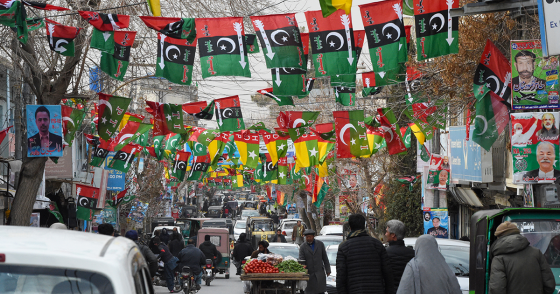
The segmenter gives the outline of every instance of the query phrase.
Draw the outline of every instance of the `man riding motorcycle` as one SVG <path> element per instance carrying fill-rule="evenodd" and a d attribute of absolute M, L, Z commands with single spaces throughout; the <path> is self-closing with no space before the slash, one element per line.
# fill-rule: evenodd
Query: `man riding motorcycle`
<path fill-rule="evenodd" d="M 178 253 L 179 264 L 176 270 L 181 270 L 184 266 L 188 266 L 193 272 L 194 276 L 196 279 L 196 286 L 197 290 L 200 290 L 201 280 L 203 274 L 202 269 L 206 262 L 206 258 L 204 254 L 200 249 L 196 248 L 194 239 L 190 238 L 187 242 L 187 246 Z"/>
<path fill-rule="evenodd" d="M 205 241 L 199 245 L 199 249 L 203 252 L 206 258 L 207 259 L 211 259 L 213 262 L 214 267 L 215 267 L 221 262 L 222 256 L 220 252 L 217 249 L 215 245 L 211 243 L 210 239 L 210 235 L 205 235 Z"/>

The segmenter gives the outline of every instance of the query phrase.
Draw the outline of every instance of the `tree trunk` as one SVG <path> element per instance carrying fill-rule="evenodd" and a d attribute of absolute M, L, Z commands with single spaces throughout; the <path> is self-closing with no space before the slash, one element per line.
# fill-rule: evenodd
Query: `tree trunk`
<path fill-rule="evenodd" d="M 37 193 L 43 178 L 43 173 L 47 159 L 46 157 L 28 158 L 26 157 L 23 162 L 20 173 L 19 181 L 17 187 L 17 191 L 13 201 L 12 207 L 8 224 L 20 226 L 29 226 L 30 217 L 36 199 Z"/>

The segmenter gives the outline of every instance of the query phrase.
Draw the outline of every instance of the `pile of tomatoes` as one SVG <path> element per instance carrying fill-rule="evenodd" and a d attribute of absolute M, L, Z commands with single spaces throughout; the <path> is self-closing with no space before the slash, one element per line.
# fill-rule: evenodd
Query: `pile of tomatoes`
<path fill-rule="evenodd" d="M 260 261 L 255 259 L 245 264 L 244 269 L 245 273 L 279 273 L 279 269 L 275 267 L 268 263 Z"/>

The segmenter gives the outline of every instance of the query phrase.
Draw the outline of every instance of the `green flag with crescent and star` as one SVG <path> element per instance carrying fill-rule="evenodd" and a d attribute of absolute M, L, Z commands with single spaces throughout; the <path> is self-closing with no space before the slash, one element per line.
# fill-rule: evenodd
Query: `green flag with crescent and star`
<path fill-rule="evenodd" d="M 195 57 L 196 45 L 196 39 L 192 44 L 183 39 L 176 39 L 160 33 L 158 36 L 158 52 L 155 77 L 162 77 L 173 83 L 183 85 L 191 85 L 192 80 L 193 66 Z"/>
<path fill-rule="evenodd" d="M 98 133 L 101 138 L 105 140 L 109 140 L 113 136 L 116 131 L 131 101 L 130 98 L 108 95 L 109 94 L 98 93 L 99 97 L 99 102 L 98 111 L 99 115 L 98 128 Z"/>
<path fill-rule="evenodd" d="M 414 7 L 417 53 L 417 60 L 420 61 L 446 55 L 459 53 L 459 32 L 458 34 L 459 21 L 458 17 L 451 17 L 450 13 L 451 9 L 455 9 L 459 8 L 459 1 L 447 0 L 432 0 L 428 1 L 420 0 L 414 0 Z"/>
<path fill-rule="evenodd" d="M 353 111 L 334 111 L 333 116 L 335 121 L 336 139 L 336 154 L 337 158 L 348 158 L 368 156 L 370 153 L 367 136 L 366 127 L 364 121 L 364 110 L 355 110 Z"/>

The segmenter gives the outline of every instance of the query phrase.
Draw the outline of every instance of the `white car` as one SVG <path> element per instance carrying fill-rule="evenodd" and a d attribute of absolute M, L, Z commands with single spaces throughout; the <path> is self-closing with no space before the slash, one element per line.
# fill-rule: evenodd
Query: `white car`
<path fill-rule="evenodd" d="M 296 259 L 300 258 L 299 257 L 299 246 L 296 244 L 288 243 L 274 242 L 270 242 L 269 245 L 268 250 L 273 253 L 281 255 L 284 258 L 290 256 Z"/>
<path fill-rule="evenodd" d="M 177 228 L 177 230 L 181 235 L 182 231 L 181 227 L 177 226 L 157 226 L 153 228 L 152 236 L 155 236 L 155 232 L 159 230 L 160 231 L 165 228 L 166 229 L 169 236 L 171 237 L 173 233 L 173 229 L 176 228 Z"/>
<path fill-rule="evenodd" d="M 300 219 L 293 218 L 291 219 L 284 219 L 280 222 L 279 227 L 279 228 L 282 232 L 282 234 L 286 236 L 286 240 L 289 242 L 292 242 L 292 236 L 293 228 L 297 223 L 297 221 L 301 221 L 304 227 L 304 229 L 308 229 L 305 223 Z"/>
<path fill-rule="evenodd" d="M 114 237 L 76 231 L 12 226 L 0 226 L 0 234 L 5 241 L 0 246 L 0 293 L 100 293 L 154 293 L 147 264 L 135 243 L 123 237 Z"/>
<path fill-rule="evenodd" d="M 234 228 L 234 239 L 237 240 L 238 240 L 240 234 L 246 232 L 246 221 L 237 220 L 235 225 Z"/>
<path fill-rule="evenodd" d="M 326 225 L 328 226 L 323 226 L 319 234 L 320 235 L 322 236 L 327 235 L 336 235 L 343 236 L 343 226 L 341 225 Z"/>

